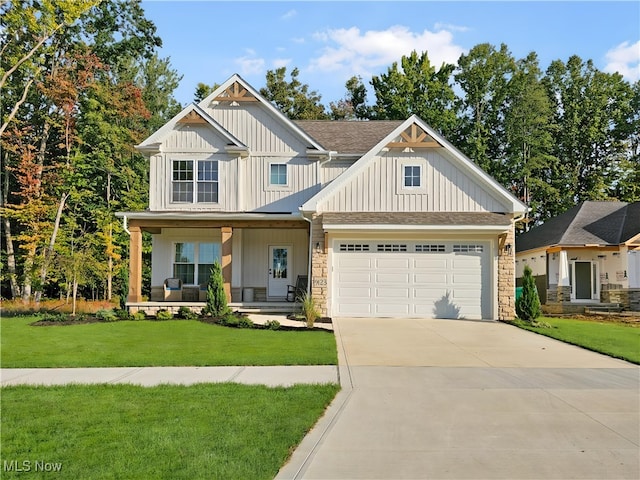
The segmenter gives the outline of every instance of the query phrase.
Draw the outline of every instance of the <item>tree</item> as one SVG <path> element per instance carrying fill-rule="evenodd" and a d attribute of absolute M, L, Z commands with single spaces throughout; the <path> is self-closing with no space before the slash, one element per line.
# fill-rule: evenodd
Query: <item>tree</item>
<path fill-rule="evenodd" d="M 324 119 L 328 117 L 325 112 L 325 108 L 320 102 L 322 97 L 315 91 L 309 91 L 309 86 L 301 83 L 298 79 L 299 71 L 296 67 L 290 72 L 291 82 L 286 82 L 286 67 L 281 67 L 274 71 L 268 70 L 266 76 L 266 87 L 260 88 L 260 94 L 275 105 L 285 116 L 292 120 L 301 120 Z"/>
<path fill-rule="evenodd" d="M 197 84 L 196 89 L 194 95 L 194 102 L 198 103 L 205 99 L 208 96 L 220 86 L 216 83 L 210 86 L 201 82 Z"/>
<path fill-rule="evenodd" d="M 509 92 L 509 81 L 515 69 L 515 61 L 505 44 L 501 44 L 499 51 L 492 45 L 485 43 L 474 47 L 465 55 L 460 56 L 454 77 L 463 94 L 459 103 L 460 129 L 458 136 L 458 145 L 476 164 L 503 183 L 505 179 L 504 168 L 504 152 L 503 148 L 506 143 L 504 136 L 504 118 Z"/>
<path fill-rule="evenodd" d="M 230 313 L 225 292 L 224 291 L 224 280 L 222 274 L 221 264 L 216 260 L 213 265 L 210 276 L 207 289 L 207 304 L 205 308 L 205 313 L 212 315 L 213 317 L 220 318 Z"/>
<path fill-rule="evenodd" d="M 331 118 L 334 120 L 363 120 L 371 118 L 371 108 L 366 104 L 367 98 L 367 93 L 366 88 L 362 81 L 362 78 L 358 76 L 353 76 L 346 82 L 345 86 L 347 93 L 345 97 L 337 102 L 330 102 Z"/>
<path fill-rule="evenodd" d="M 601 200 L 609 198 L 623 171 L 621 164 L 629 147 L 630 132 L 628 126 L 633 116 L 633 88 L 618 74 L 603 73 L 596 69 L 591 60 L 585 62 L 579 56 L 573 56 L 565 63 L 559 60 L 552 62 L 546 73 L 545 82 L 549 97 L 554 104 L 556 129 L 554 154 L 563 168 L 558 173 L 558 187 L 563 194 L 556 206 L 554 214 L 566 210 L 577 202 L 588 200 Z"/>
<path fill-rule="evenodd" d="M 522 295 L 516 302 L 516 312 L 519 318 L 522 320 L 530 323 L 536 320 L 541 314 L 541 306 L 534 279 L 532 275 L 532 270 L 527 264 L 524 269 L 522 288 Z"/>
<path fill-rule="evenodd" d="M 403 56 L 399 67 L 397 62 L 393 63 L 386 73 L 372 78 L 372 83 L 376 97 L 376 103 L 373 107 L 373 116 L 377 119 L 404 120 L 415 113 L 433 128 L 446 135 L 454 130 L 457 122 L 453 107 L 456 99 L 450 80 L 455 67 L 445 63 L 437 70 L 431 64 L 426 51 L 419 55 L 414 50 L 409 56 Z"/>
<path fill-rule="evenodd" d="M 542 73 L 539 69 L 537 55 L 531 52 L 526 58 L 518 61 L 508 87 L 509 94 L 504 114 L 504 129 L 506 145 L 505 157 L 504 183 L 514 194 L 533 209 L 527 216 L 525 227 L 531 222 L 536 223 L 547 217 L 552 204 L 558 201 L 560 194 L 554 182 L 555 173 L 558 167 L 557 159 L 552 156 L 553 144 L 553 113 L 550 102 L 541 80 Z"/>

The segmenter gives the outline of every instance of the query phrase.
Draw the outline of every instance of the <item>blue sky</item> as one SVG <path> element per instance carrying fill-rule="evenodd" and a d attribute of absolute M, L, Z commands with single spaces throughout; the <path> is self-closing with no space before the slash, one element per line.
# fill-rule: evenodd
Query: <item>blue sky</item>
<path fill-rule="evenodd" d="M 606 71 L 618 71 L 631 81 L 640 80 L 640 1 L 500 2 L 470 1 L 429 2 L 306 1 L 186 1 L 142 0 L 147 19 L 153 21 L 163 42 L 161 56 L 171 58 L 171 64 L 183 77 L 175 97 L 184 105 L 192 101 L 197 83 L 222 83 L 234 73 L 238 73 L 256 88 L 264 87 L 266 71 L 286 65 L 288 73 L 296 66 L 300 71 L 299 79 L 320 94 L 325 105 L 344 97 L 346 79 L 359 74 L 367 85 L 373 75 L 384 73 L 391 64 L 412 51 L 427 51 L 432 64 L 455 63 L 460 55 L 479 43 L 506 44 L 516 58 L 524 57 L 531 51 L 537 52 L 543 71 L 555 59 L 566 61 L 573 54 L 593 60 L 597 68 Z"/>

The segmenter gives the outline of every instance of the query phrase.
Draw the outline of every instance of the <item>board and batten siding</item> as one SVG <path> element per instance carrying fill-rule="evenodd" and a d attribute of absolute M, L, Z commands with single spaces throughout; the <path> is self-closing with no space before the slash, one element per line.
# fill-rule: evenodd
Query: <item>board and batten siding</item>
<path fill-rule="evenodd" d="M 321 181 L 323 187 L 330 183 L 347 170 L 356 160 L 342 160 L 332 160 L 326 163 L 323 163 L 321 169 Z"/>
<path fill-rule="evenodd" d="M 298 275 L 308 275 L 308 232 L 303 229 L 243 229 L 242 240 L 242 287 L 250 287 L 261 288 L 267 286 L 269 274 L 269 245 L 280 246 L 289 246 L 293 247 L 292 256 L 293 269 L 290 276 L 291 284 L 294 285 Z"/>
<path fill-rule="evenodd" d="M 272 212 L 298 212 L 301 205 L 319 191 L 319 186 L 317 180 L 317 163 L 304 157 L 297 157 L 251 156 L 240 160 L 242 173 L 244 180 L 244 193 L 241 201 L 243 211 Z M 287 164 L 287 185 L 269 185 L 271 164 Z"/>
<path fill-rule="evenodd" d="M 489 194 L 483 186 L 442 154 L 439 149 L 417 153 L 392 151 L 384 152 L 372 159 L 367 166 L 325 200 L 320 207 L 322 211 L 341 212 L 387 212 L 391 211 L 406 212 L 430 211 L 435 212 L 499 212 L 506 211 L 506 206 Z M 411 190 L 402 188 L 404 165 L 420 165 L 424 170 L 422 177 L 425 187 Z"/>
<path fill-rule="evenodd" d="M 261 155 L 271 151 L 276 155 L 284 153 L 305 152 L 308 146 L 297 136 L 279 119 L 273 116 L 260 104 L 243 103 L 241 107 L 236 107 L 225 103 L 208 107 L 207 112 L 229 132 L 233 135 L 257 155 Z"/>

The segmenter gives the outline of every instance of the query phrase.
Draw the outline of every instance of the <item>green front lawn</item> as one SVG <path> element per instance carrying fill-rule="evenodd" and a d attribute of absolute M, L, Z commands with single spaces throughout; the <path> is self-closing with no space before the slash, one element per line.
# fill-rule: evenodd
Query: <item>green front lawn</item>
<path fill-rule="evenodd" d="M 640 327 L 631 325 L 611 322 L 603 322 L 565 318 L 555 318 L 541 317 L 539 321 L 548 323 L 553 328 L 532 327 L 521 320 L 515 323 L 522 328 L 594 351 L 635 363 L 640 365 Z"/>
<path fill-rule="evenodd" d="M 5 318 L 0 320 L 1 332 L 1 365 L 5 368 L 153 366 L 209 366 L 234 365 L 337 365 L 337 354 L 334 333 L 320 330 L 278 331 L 231 328 L 204 323 L 194 320 L 144 321 L 125 321 L 63 326 L 32 326 L 28 324 L 38 320 L 38 316 Z"/>
<path fill-rule="evenodd" d="M 274 388 L 229 384 L 201 384 L 193 386 L 161 386 L 149 388 L 127 385 L 84 385 L 49 387 L 19 386 L 2 388 L 1 410 L 2 478 L 70 478 L 83 479 L 126 478 L 183 479 L 272 479 L 296 446 L 315 423 L 340 388 L 336 385 L 299 385 L 288 388 Z M 46 467 L 57 473 L 45 473 Z"/>

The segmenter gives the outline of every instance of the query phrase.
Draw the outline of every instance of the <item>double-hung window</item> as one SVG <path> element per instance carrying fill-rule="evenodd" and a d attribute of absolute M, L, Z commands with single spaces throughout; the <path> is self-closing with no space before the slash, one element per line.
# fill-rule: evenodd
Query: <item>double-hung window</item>
<path fill-rule="evenodd" d="M 216 259 L 220 262 L 221 256 L 221 247 L 219 243 L 209 242 L 175 242 L 173 264 L 173 277 L 181 279 L 184 284 L 191 285 L 195 284 L 199 285 L 208 283 L 211 269 Z"/>
<path fill-rule="evenodd" d="M 172 202 L 177 203 L 218 203 L 218 180 L 219 176 L 218 167 L 218 162 L 214 160 L 172 160 Z"/>

